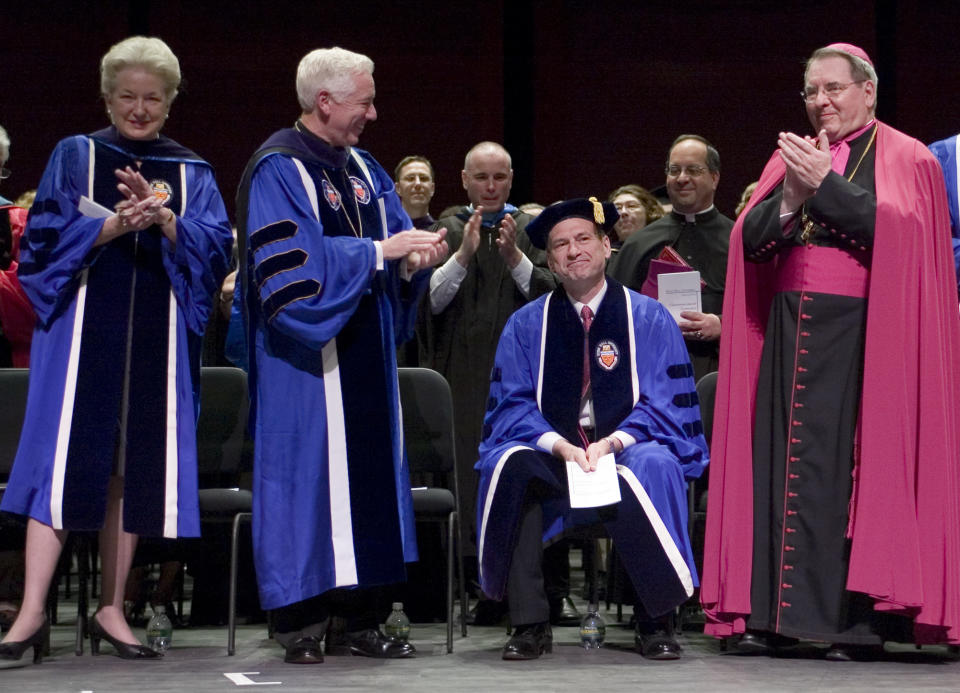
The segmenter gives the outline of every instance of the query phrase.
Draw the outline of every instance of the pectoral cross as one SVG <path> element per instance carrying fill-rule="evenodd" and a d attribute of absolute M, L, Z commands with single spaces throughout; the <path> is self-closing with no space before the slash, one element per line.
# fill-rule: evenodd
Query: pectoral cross
<path fill-rule="evenodd" d="M 804 213 L 801 219 L 802 230 L 800 236 L 801 239 L 804 244 L 808 243 L 815 233 L 815 223 Z"/>

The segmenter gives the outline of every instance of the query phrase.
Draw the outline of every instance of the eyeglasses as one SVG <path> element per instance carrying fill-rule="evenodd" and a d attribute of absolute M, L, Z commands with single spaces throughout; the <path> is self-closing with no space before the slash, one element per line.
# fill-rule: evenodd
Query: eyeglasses
<path fill-rule="evenodd" d="M 643 206 L 642 203 L 634 201 L 627 202 L 613 203 L 615 208 L 618 212 L 626 210 L 635 210 L 639 209 Z"/>
<path fill-rule="evenodd" d="M 709 168 L 697 165 L 688 165 L 683 167 L 675 165 L 667 165 L 664 172 L 669 176 L 673 177 L 677 177 L 683 172 L 689 177 L 695 178 L 707 172 Z"/>
<path fill-rule="evenodd" d="M 859 84 L 868 80 L 864 79 L 862 80 L 857 80 L 846 83 L 831 82 L 821 87 L 810 85 L 806 87 L 801 93 L 802 100 L 807 103 L 815 102 L 822 88 L 828 99 L 834 99 L 838 97 L 848 88 L 854 84 Z"/>
<path fill-rule="evenodd" d="M 11 174 L 11 170 L 4 167 L 0 167 L 0 180 L 3 180 L 9 178 Z"/>

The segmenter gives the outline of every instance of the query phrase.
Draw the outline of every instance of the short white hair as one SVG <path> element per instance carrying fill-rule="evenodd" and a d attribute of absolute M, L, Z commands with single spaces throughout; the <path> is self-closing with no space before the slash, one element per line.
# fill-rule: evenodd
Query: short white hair
<path fill-rule="evenodd" d="M 139 67 L 159 77 L 163 83 L 168 106 L 177 95 L 181 79 L 179 61 L 167 44 L 159 38 L 154 37 L 134 36 L 115 44 L 101 59 L 101 94 L 107 99 L 114 91 L 118 74 L 126 68 Z"/>
<path fill-rule="evenodd" d="M 5 129 L 0 125 L 0 165 L 5 164 L 9 157 L 10 139 Z"/>
<path fill-rule="evenodd" d="M 313 50 L 302 58 L 298 67 L 296 79 L 296 86 L 299 104 L 305 113 L 313 112 L 317 93 L 323 90 L 327 91 L 336 99 L 343 99 L 353 91 L 353 77 L 364 73 L 372 75 L 374 68 L 374 62 L 367 56 L 337 47 Z"/>

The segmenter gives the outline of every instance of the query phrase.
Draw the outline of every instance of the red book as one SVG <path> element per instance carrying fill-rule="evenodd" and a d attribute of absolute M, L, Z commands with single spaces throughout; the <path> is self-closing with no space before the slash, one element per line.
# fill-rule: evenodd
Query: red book
<path fill-rule="evenodd" d="M 694 269 L 670 246 L 665 246 L 657 256 L 649 264 L 647 276 L 642 286 L 641 293 L 656 300 L 658 299 L 658 286 L 657 277 L 662 273 L 670 273 L 690 271 Z M 706 283 L 701 279 L 701 289 L 706 287 Z"/>

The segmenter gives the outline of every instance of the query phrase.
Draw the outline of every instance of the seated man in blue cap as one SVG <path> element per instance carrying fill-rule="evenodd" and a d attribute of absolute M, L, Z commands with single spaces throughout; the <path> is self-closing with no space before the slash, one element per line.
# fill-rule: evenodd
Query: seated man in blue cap
<path fill-rule="evenodd" d="M 506 595 L 514 631 L 503 651 L 504 660 L 534 659 L 553 648 L 541 565 L 543 544 L 573 526 L 603 522 L 617 546 L 638 595 L 636 647 L 643 656 L 654 659 L 677 659 L 681 651 L 670 626 L 674 608 L 690 597 L 698 581 L 687 531 L 686 481 L 700 476 L 708 460 L 690 362 L 677 323 L 660 303 L 627 289 L 603 274 L 611 249 L 606 233 L 619 218 L 614 205 L 589 198 L 554 203 L 526 227 L 532 244 L 547 251 L 549 267 L 560 279 L 561 287 L 514 312 L 504 329 L 497 349 L 478 467 L 481 475 L 478 508 L 480 576 L 483 592 L 499 600 Z M 565 461 L 575 461 L 587 474 L 596 471 L 599 457 L 614 453 L 621 502 L 597 508 L 570 509 Z"/>

